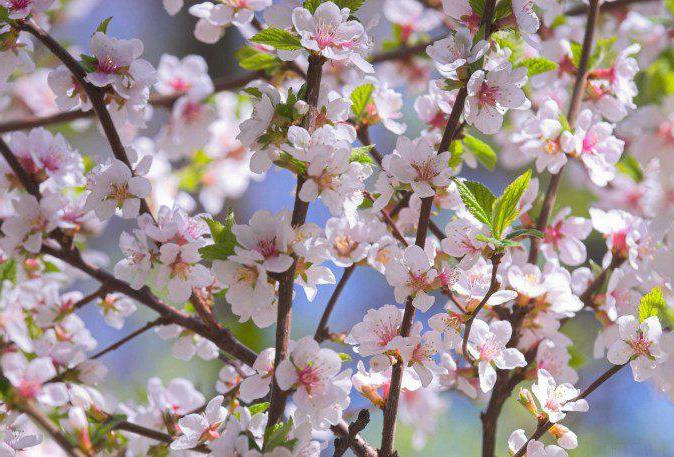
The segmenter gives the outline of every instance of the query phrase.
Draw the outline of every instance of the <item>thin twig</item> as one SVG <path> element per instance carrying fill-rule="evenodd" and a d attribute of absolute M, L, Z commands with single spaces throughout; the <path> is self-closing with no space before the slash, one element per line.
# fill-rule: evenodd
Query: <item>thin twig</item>
<path fill-rule="evenodd" d="M 328 321 L 333 310 L 343 290 L 356 267 L 356 265 L 354 264 L 345 268 L 340 279 L 337 284 L 330 298 L 322 315 L 314 335 L 314 339 L 320 343 L 329 337 Z"/>
<path fill-rule="evenodd" d="M 462 352 L 465 359 L 472 362 L 472 361 L 467 351 L 467 346 L 472 325 L 475 319 L 493 294 L 498 290 L 499 286 L 497 279 L 497 273 L 503 254 L 498 253 L 493 255 L 491 259 L 492 263 L 492 268 L 490 286 L 486 294 L 474 310 L 470 314 L 465 323 L 465 327 L 462 345 Z"/>
<path fill-rule="evenodd" d="M 67 454 L 71 457 L 88 457 L 86 453 L 76 446 L 64 435 L 62 431 L 37 405 L 32 399 L 23 399 L 16 403 L 17 408 L 28 416 L 47 432 L 51 437 L 63 450 Z"/>
<path fill-rule="evenodd" d="M 95 112 L 92 110 L 85 111 L 81 110 L 74 110 L 46 116 L 34 116 L 15 119 L 0 123 L 0 133 L 22 130 L 55 124 L 75 121 L 76 120 L 90 118 L 95 116 Z M 214 80 L 214 91 L 219 92 L 237 89 L 242 87 L 254 80 L 267 77 L 264 72 L 254 72 L 238 76 L 221 78 Z M 176 93 L 168 95 L 153 94 L 149 100 L 149 104 L 156 107 L 170 108 L 185 93 Z"/>
<path fill-rule="evenodd" d="M 611 378 L 628 364 L 624 364 L 622 365 L 615 365 L 610 368 L 601 375 L 575 398 L 568 401 L 575 401 L 586 398 L 595 390 Z M 529 442 L 540 439 L 546 432 L 556 424 L 547 420 L 546 420 L 539 423 L 534 433 L 512 457 L 521 457 L 525 455 L 527 446 Z"/>
<path fill-rule="evenodd" d="M 123 421 L 116 425 L 115 429 L 124 431 L 148 438 L 165 443 L 170 443 L 174 441 L 174 439 L 171 435 L 144 427 L 137 424 L 126 421 Z M 203 454 L 211 454 L 209 449 L 206 445 L 202 444 L 189 450 Z"/>

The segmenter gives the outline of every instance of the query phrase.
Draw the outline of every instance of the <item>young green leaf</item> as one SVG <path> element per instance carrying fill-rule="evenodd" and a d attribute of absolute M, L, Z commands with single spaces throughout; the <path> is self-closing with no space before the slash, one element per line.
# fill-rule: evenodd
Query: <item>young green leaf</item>
<path fill-rule="evenodd" d="M 494 14 L 494 19 L 497 20 L 504 18 L 512 14 L 512 0 L 500 0 L 496 7 Z"/>
<path fill-rule="evenodd" d="M 558 64 L 544 57 L 532 57 L 524 59 L 520 62 L 520 66 L 527 68 L 527 73 L 529 77 L 539 74 L 554 70 L 558 68 Z"/>
<path fill-rule="evenodd" d="M 480 16 L 484 16 L 485 0 L 469 0 L 469 3 L 474 13 L 475 13 Z"/>
<path fill-rule="evenodd" d="M 225 260 L 234 253 L 234 248 L 237 244 L 236 237 L 232 232 L 232 228 L 235 222 L 233 211 L 230 209 L 225 219 L 224 224 L 211 218 L 203 218 L 210 228 L 213 244 L 202 247 L 199 251 L 205 260 Z"/>
<path fill-rule="evenodd" d="M 511 231 L 506 237 L 506 239 L 513 239 L 529 237 L 532 238 L 542 238 L 546 237 L 544 233 L 538 230 L 529 228 L 530 229 L 519 229 Z"/>
<path fill-rule="evenodd" d="M 630 154 L 623 154 L 622 158 L 617 164 L 617 169 L 622 173 L 628 176 L 636 182 L 638 183 L 644 181 L 644 173 L 640 163 L 636 160 L 634 156 Z"/>
<path fill-rule="evenodd" d="M 481 164 L 491 171 L 495 166 L 497 161 L 497 157 L 495 152 L 489 144 L 477 138 L 470 135 L 465 135 L 463 139 L 464 144 L 471 150 Z"/>
<path fill-rule="evenodd" d="M 480 221 L 490 226 L 493 202 L 497 199 L 488 188 L 480 183 L 472 181 L 461 181 L 457 180 L 456 182 L 462 200 L 469 212 Z"/>
<path fill-rule="evenodd" d="M 463 151 L 464 151 L 463 144 L 460 140 L 454 140 L 450 145 L 449 150 L 450 154 L 450 158 L 448 164 L 449 167 L 455 169 L 462 163 Z"/>
<path fill-rule="evenodd" d="M 372 164 L 373 162 L 372 156 L 369 153 L 370 150 L 374 148 L 374 145 L 368 145 L 366 146 L 356 147 L 351 150 L 351 154 L 349 160 L 351 162 L 358 162 L 364 164 Z"/>
<path fill-rule="evenodd" d="M 251 42 L 271 46 L 279 50 L 297 50 L 302 48 L 299 37 L 296 36 L 285 30 L 274 28 L 268 28 L 259 32 L 250 39 Z"/>
<path fill-rule="evenodd" d="M 515 221 L 519 214 L 519 202 L 528 187 L 531 176 L 531 169 L 527 171 L 506 187 L 503 194 L 494 202 L 492 213 L 491 223 L 492 233 L 494 237 L 501 239 L 504 231 L 509 226 Z"/>
<path fill-rule="evenodd" d="M 248 46 L 246 46 L 235 52 L 235 56 L 242 68 L 253 71 L 270 69 L 281 65 L 282 63 L 279 58 L 271 54 L 259 51 Z"/>
<path fill-rule="evenodd" d="M 374 86 L 369 83 L 358 86 L 351 92 L 352 110 L 356 119 L 359 120 L 361 119 L 364 113 L 367 106 L 370 102 L 372 94 L 374 90 Z"/>
<path fill-rule="evenodd" d="M 666 309 L 666 302 L 663 296 L 662 290 L 658 287 L 656 287 L 641 298 L 639 305 L 638 313 L 639 321 L 642 322 L 652 316 L 656 316 L 662 320 Z"/>
<path fill-rule="evenodd" d="M 351 14 L 352 14 L 359 10 L 362 5 L 364 4 L 364 0 L 335 0 L 335 4 L 341 8 L 348 8 Z"/>
<path fill-rule="evenodd" d="M 309 11 L 313 14 L 317 8 L 323 1 L 321 0 L 305 0 L 303 3 L 303 7 Z"/>
<path fill-rule="evenodd" d="M 102 21 L 101 21 L 96 30 L 96 32 L 101 32 L 105 34 L 107 33 L 107 29 L 110 22 L 113 18 L 111 15 L 110 17 L 108 17 Z"/>

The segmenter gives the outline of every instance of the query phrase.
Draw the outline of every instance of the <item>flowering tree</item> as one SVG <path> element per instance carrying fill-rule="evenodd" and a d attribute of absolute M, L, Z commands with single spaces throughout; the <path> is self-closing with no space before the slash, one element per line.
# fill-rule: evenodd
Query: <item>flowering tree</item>
<path fill-rule="evenodd" d="M 0 0 L 0 87 L 3 93 L 1 132 L 0 341 L 1 455 L 110 455 L 317 456 L 322 454 L 394 457 L 397 421 L 412 422 L 417 446 L 433 430 L 447 390 L 483 403 L 482 456 L 565 456 L 580 443 L 564 417 L 590 410 L 589 395 L 622 369 L 670 394 L 674 393 L 674 262 L 672 153 L 674 141 L 671 35 L 672 13 L 659 1 L 621 0 L 572 5 L 560 0 L 385 0 L 384 11 L 393 37 L 374 43 L 374 23 L 358 17 L 364 0 L 319 1 L 223 0 L 187 5 L 188 13 L 197 18 L 193 36 L 214 46 L 236 27 L 248 43 L 235 53 L 244 76 L 212 80 L 203 57 L 162 55 L 157 67 L 143 58 L 143 42 L 108 34 L 109 18 L 101 21 L 84 52 L 73 53 L 49 34 L 50 26 L 69 20 L 84 3 L 52 0 Z M 149 330 L 172 343 L 172 355 L 181 361 L 199 357 L 221 367 L 215 388 L 220 395 L 208 399 L 185 379 L 148 379 L 146 403 L 116 402 L 97 387 L 108 372 L 102 357 Z M 294 207 L 277 213 L 261 209 L 245 222 L 223 207 L 274 166 L 297 177 Z M 355 268 L 374 268 L 392 288 L 395 303 L 375 303 L 347 329 L 329 321 Z M 593 355 L 607 359 L 608 369 L 596 380 L 580 380 L 571 357 L 575 347 L 563 326 L 581 314 L 593 315 L 600 324 Z M 78 313 L 84 306 L 98 306 L 106 323 L 117 330 L 141 307 L 150 308 L 158 317 L 102 350 Z M 336 284 L 314 333 L 290 338 L 297 293 L 313 302 L 319 289 Z M 225 311 L 258 327 L 276 329 L 274 346 L 255 351 L 238 340 L 224 321 Z M 96 124 L 112 154 L 81 153 L 50 127 L 66 123 L 76 132 Z M 504 402 L 513 395 L 534 417 L 505 442 L 497 442 L 497 425 Z M 115 217 L 129 220 L 117 237 L 121 260 L 110 266 L 88 244 Z M 482 183 L 460 177 L 465 167 L 492 170 L 497 162 L 518 172 L 498 196 Z M 561 186 L 593 194 L 592 203 L 556 208 Z M 395 138 L 395 149 L 385 152 L 370 141 L 370 130 L 379 124 Z M 141 135 L 155 110 L 170 113 L 153 140 Z M 413 110 L 423 131 L 411 136 L 402 109 L 416 92 Z M 595 233 L 606 240 L 602 260 L 593 263 L 585 246 Z M 331 214 L 325 225 L 307 221 L 308 208 L 323 205 Z M 80 277 L 94 280 L 99 287 L 88 295 L 72 288 Z M 184 0 L 163 0 L 169 15 L 181 13 Z M 371 431 L 370 410 L 382 416 L 380 433 Z M 382 435 L 379 443 L 368 443 L 360 433 L 368 427 L 368 436 Z M 34 59 L 39 46 L 51 57 Z"/>

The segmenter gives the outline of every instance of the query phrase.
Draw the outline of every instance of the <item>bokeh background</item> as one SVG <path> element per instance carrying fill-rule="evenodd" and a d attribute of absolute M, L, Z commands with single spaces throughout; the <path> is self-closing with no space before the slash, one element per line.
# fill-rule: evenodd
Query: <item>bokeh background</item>
<path fill-rule="evenodd" d="M 590 413 L 569 415 L 565 423 L 578 434 L 581 446 L 569 454 L 574 457 L 604 456 L 609 457 L 674 456 L 674 405 L 650 386 L 633 382 L 629 370 L 624 370 L 590 397 Z M 241 71 L 232 55 L 242 41 L 236 29 L 229 29 L 224 39 L 214 45 L 204 45 L 193 38 L 192 31 L 195 20 L 184 10 L 174 18 L 165 13 L 159 0 L 101 0 L 86 16 L 53 29 L 56 38 L 86 50 L 90 35 L 103 18 L 114 16 L 108 30 L 111 35 L 122 38 L 140 38 L 145 45 L 144 57 L 156 66 L 163 52 L 182 57 L 188 54 L 200 54 L 207 60 L 211 77 L 231 75 Z M 219 367 L 218 362 L 181 362 L 170 356 L 170 342 L 164 342 L 151 332 L 104 358 L 111 369 L 104 390 L 113 392 L 121 400 L 146 401 L 145 386 L 148 376 L 158 375 L 165 381 L 178 376 L 188 378 L 207 395 L 212 394 Z M 479 456 L 480 428 L 479 413 L 483 405 L 469 401 L 466 397 L 454 393 L 442 395 L 449 401 L 435 434 L 429 436 L 427 446 L 419 452 L 411 448 L 412 430 L 406 425 L 400 425 L 398 443 L 401 456 Z M 331 319 L 331 331 L 346 331 L 361 318 L 366 309 L 394 302 L 392 292 L 382 276 L 372 270 L 356 269 Z M 293 205 L 294 178 L 286 171 L 270 171 L 262 181 L 253 182 L 244 196 L 225 205 L 234 209 L 238 221 L 246 221 L 255 210 L 263 208 L 276 212 Z M 592 361 L 591 350 L 597 326 L 590 317 L 584 316 L 567 329 L 580 347 L 580 387 L 587 385 L 606 367 L 607 361 Z M 322 286 L 314 303 L 307 303 L 303 293 L 298 292 L 293 319 L 293 334 L 297 336 L 312 333 L 333 287 Z M 91 307 L 84 309 L 84 315 L 101 348 L 142 325 L 152 314 L 142 309 L 126 322 L 125 328 L 117 332 L 104 323 L 97 309 Z M 535 428 L 532 418 L 511 398 L 501 416 L 498 441 L 499 455 L 507 455 L 506 441 L 510 431 L 522 427 L 529 433 Z M 230 321 L 237 337 L 257 350 L 273 343 L 273 327 L 262 332 L 250 323 L 238 324 L 227 313 L 227 309 L 220 309 L 222 318 Z M 123 225 L 118 221 L 111 223 L 93 247 L 108 254 L 112 265 L 117 260 L 117 238 Z M 107 145 L 90 129 L 86 134 L 69 135 L 73 144 L 85 153 L 107 154 Z M 508 172 L 499 170 L 486 176 L 479 170 L 467 170 L 466 175 L 486 182 L 494 191 L 500 191 L 511 178 Z M 393 134 L 374 128 L 372 137 L 382 152 L 390 151 L 395 141 Z M 415 136 L 421 127 L 414 119 L 413 96 L 407 99 L 405 114 L 409 136 Z M 588 196 L 567 189 L 561 193 L 561 204 L 586 205 Z M 380 415 L 376 413 L 365 434 L 372 443 L 379 444 Z M 324 205 L 311 205 L 308 219 L 320 223 L 329 217 Z M 373 16 L 381 12 L 382 0 L 367 0 L 361 16 Z M 151 137 L 157 132 L 158 120 L 166 119 L 166 113 L 158 112 L 146 135 Z M 603 241 L 596 239 L 590 249 L 596 258 L 602 255 Z M 383 24 L 374 30 L 379 41 L 389 33 Z M 94 290 L 95 284 L 80 284 L 84 291 Z M 340 268 L 335 268 L 336 277 L 341 274 Z M 442 214 L 435 219 L 442 224 Z"/>

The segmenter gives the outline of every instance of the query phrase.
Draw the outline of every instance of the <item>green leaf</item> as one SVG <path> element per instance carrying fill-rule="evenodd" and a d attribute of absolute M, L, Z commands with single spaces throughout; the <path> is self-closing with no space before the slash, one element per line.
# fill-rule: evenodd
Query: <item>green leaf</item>
<path fill-rule="evenodd" d="M 527 171 L 506 187 L 503 194 L 494 202 L 492 213 L 491 223 L 492 233 L 494 237 L 501 239 L 504 231 L 508 227 L 515 221 L 519 214 L 519 202 L 528 187 L 531 177 L 531 169 Z"/>
<path fill-rule="evenodd" d="M 313 14 L 318 6 L 322 3 L 322 0 L 305 0 L 303 3 L 303 7 L 309 11 Z"/>
<path fill-rule="evenodd" d="M 582 367 L 586 362 L 586 358 L 580 350 L 574 345 L 567 346 L 567 350 L 570 356 L 569 363 L 570 367 L 576 370 Z"/>
<path fill-rule="evenodd" d="M 288 447 L 289 443 L 288 436 L 293 427 L 293 422 L 291 417 L 287 422 L 277 423 L 265 430 L 264 443 L 264 451 L 268 452 L 279 446 Z"/>
<path fill-rule="evenodd" d="M 109 24 L 113 17 L 111 16 L 109 17 L 108 17 L 102 21 L 101 21 L 96 30 L 96 32 L 101 32 L 105 34 L 107 33 L 107 29 Z"/>
<path fill-rule="evenodd" d="M 494 19 L 497 20 L 504 18 L 512 14 L 512 0 L 500 0 L 496 7 L 494 15 Z"/>
<path fill-rule="evenodd" d="M 520 229 L 514 230 L 507 235 L 505 239 L 512 239 L 528 237 L 533 238 L 544 238 L 545 234 L 539 230 L 528 228 L 530 229 Z"/>
<path fill-rule="evenodd" d="M 274 28 L 268 28 L 259 32 L 250 39 L 251 42 L 271 46 L 278 50 L 297 50 L 302 48 L 299 37 L 296 36 L 285 30 Z"/>
<path fill-rule="evenodd" d="M 261 402 L 263 403 L 259 403 L 252 405 L 248 408 L 251 415 L 254 415 L 259 413 L 263 413 L 267 411 L 271 403 L 267 402 Z"/>
<path fill-rule="evenodd" d="M 352 110 L 356 119 L 359 120 L 361 119 L 365 110 L 367 106 L 370 102 L 372 94 L 374 90 L 374 86 L 369 83 L 358 86 L 351 92 Z"/>
<path fill-rule="evenodd" d="M 359 10 L 362 5 L 364 4 L 364 0 L 335 0 L 336 5 L 341 8 L 348 8 L 351 14 L 352 14 Z"/>
<path fill-rule="evenodd" d="M 271 69 L 280 66 L 282 63 L 278 57 L 268 53 L 260 51 L 248 46 L 246 46 L 235 52 L 235 56 L 242 68 L 253 71 Z"/>
<path fill-rule="evenodd" d="M 225 219 L 224 224 L 211 218 L 204 217 L 203 220 L 208 224 L 211 234 L 213 240 L 213 244 L 205 246 L 199 249 L 200 253 L 205 260 L 225 260 L 234 253 L 234 248 L 237 244 L 236 237 L 232 232 L 232 228 L 235 222 L 233 211 L 230 209 Z"/>
<path fill-rule="evenodd" d="M 484 15 L 485 1 L 486 0 L 469 0 L 469 3 L 473 11 L 481 17 Z"/>
<path fill-rule="evenodd" d="M 622 173 L 628 176 L 638 183 L 644 181 L 644 173 L 640 163 L 635 159 L 633 155 L 629 154 L 624 154 L 621 159 L 617 164 L 617 169 Z"/>
<path fill-rule="evenodd" d="M 252 87 L 249 87 L 242 89 L 242 91 L 253 97 L 258 99 L 262 97 L 262 93 L 261 92 L 258 88 Z"/>
<path fill-rule="evenodd" d="M 520 66 L 527 68 L 527 73 L 529 77 L 539 74 L 554 70 L 558 68 L 558 64 L 544 57 L 533 57 L 524 59 L 520 62 Z"/>
<path fill-rule="evenodd" d="M 455 169 L 460 166 L 462 162 L 463 152 L 464 151 L 463 144 L 460 140 L 454 140 L 450 145 L 449 150 L 450 154 L 450 158 L 448 164 L 449 167 Z"/>
<path fill-rule="evenodd" d="M 602 38 L 597 40 L 594 50 L 590 56 L 589 63 L 589 69 L 598 68 L 610 68 L 618 53 L 613 49 L 613 45 L 618 38 L 614 36 L 609 38 Z"/>
<path fill-rule="evenodd" d="M 17 273 L 17 265 L 15 260 L 11 259 L 7 259 L 0 263 L 0 292 L 2 289 L 3 285 L 6 280 L 12 283 L 16 283 Z"/>
<path fill-rule="evenodd" d="M 662 321 L 665 317 L 665 313 L 667 306 L 662 291 L 659 287 L 655 287 L 648 293 L 641 298 L 638 311 L 639 313 L 639 321 L 642 322 L 648 318 L 654 316 L 658 317 Z"/>
<path fill-rule="evenodd" d="M 349 160 L 351 162 L 356 162 L 366 164 L 372 164 L 373 162 L 372 156 L 368 152 L 373 149 L 375 145 L 365 145 L 367 146 L 356 147 L 351 150 L 351 154 Z"/>
<path fill-rule="evenodd" d="M 479 139 L 470 135 L 465 135 L 463 141 L 466 146 L 473 152 L 479 162 L 486 168 L 491 171 L 495 166 L 497 161 L 497 157 L 495 152 L 490 145 Z"/>
<path fill-rule="evenodd" d="M 98 61 L 95 57 L 84 54 L 80 54 L 81 59 L 80 63 L 85 70 L 85 71 L 90 72 L 94 72 L 98 63 Z"/>
<path fill-rule="evenodd" d="M 108 434 L 113 430 L 121 423 L 127 420 L 127 416 L 122 414 L 113 414 L 108 417 L 103 423 L 95 427 L 95 429 L 91 435 L 92 446 L 97 447 L 105 442 L 107 438 Z"/>
<path fill-rule="evenodd" d="M 579 42 L 571 41 L 570 44 L 572 55 L 572 61 L 576 69 L 579 65 L 581 55 L 582 51 L 582 46 Z"/>
<path fill-rule="evenodd" d="M 462 200 L 469 212 L 480 221 L 488 225 L 491 223 L 492 209 L 493 204 L 496 198 L 493 194 L 487 187 L 480 183 L 472 181 L 461 181 L 457 180 L 456 182 Z"/>

